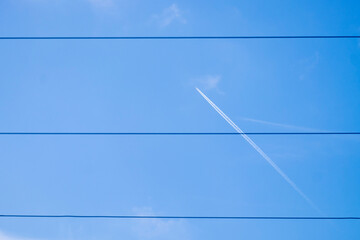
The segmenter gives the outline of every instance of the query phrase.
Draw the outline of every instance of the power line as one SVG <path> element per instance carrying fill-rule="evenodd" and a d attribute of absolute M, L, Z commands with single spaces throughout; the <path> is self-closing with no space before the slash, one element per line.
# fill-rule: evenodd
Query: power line
<path fill-rule="evenodd" d="M 126 215 L 46 215 L 24 214 L 1 214 L 0 218 L 92 218 L 115 219 L 185 219 L 214 220 L 360 220 L 360 217 L 321 217 L 315 216 L 311 217 L 303 216 L 294 217 L 286 216 L 148 216 Z"/>
<path fill-rule="evenodd" d="M 0 40 L 207 40 L 211 40 L 242 39 L 356 39 L 360 38 L 360 35 L 297 35 L 293 36 L 287 35 L 281 36 L 94 36 L 96 37 L 86 36 L 81 37 L 79 36 L 74 36 L 72 37 L 68 36 L 62 37 L 58 36 L 50 37 L 43 36 L 31 37 L 17 36 L 0 37 Z"/>
<path fill-rule="evenodd" d="M 232 132 L 0 132 L 0 135 L 360 135 L 360 132 L 246 132 L 242 133 Z"/>

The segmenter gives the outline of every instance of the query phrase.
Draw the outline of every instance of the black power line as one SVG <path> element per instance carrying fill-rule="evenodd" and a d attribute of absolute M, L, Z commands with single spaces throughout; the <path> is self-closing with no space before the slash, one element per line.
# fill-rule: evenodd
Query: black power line
<path fill-rule="evenodd" d="M 247 132 L 243 133 L 231 132 L 0 132 L 0 135 L 360 135 L 360 132 Z"/>
<path fill-rule="evenodd" d="M 93 36 L 95 37 L 87 36 L 82 37 L 78 36 L 69 37 L 71 36 L 62 36 L 64 37 L 56 36 L 52 37 L 46 36 L 34 36 L 30 37 L 18 36 L 6 36 L 0 37 L 0 40 L 204 40 L 208 40 L 245 39 L 355 39 L 360 38 L 360 35 L 296 35 L 292 36 L 288 35 L 280 36 Z"/>
<path fill-rule="evenodd" d="M 46 215 L 24 214 L 1 214 L 0 218 L 92 218 L 115 219 L 192 219 L 207 220 L 205 219 L 212 220 L 360 220 L 360 217 L 321 217 L 315 216 L 311 217 L 301 216 L 296 217 L 284 216 L 148 216 L 126 215 Z"/>

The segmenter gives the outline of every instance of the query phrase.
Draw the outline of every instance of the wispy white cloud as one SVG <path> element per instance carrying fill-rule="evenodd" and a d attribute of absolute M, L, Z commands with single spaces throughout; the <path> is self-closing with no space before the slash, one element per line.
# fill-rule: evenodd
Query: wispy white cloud
<path fill-rule="evenodd" d="M 153 16 L 153 19 L 162 27 L 166 27 L 173 23 L 174 22 L 176 22 L 184 24 L 187 22 L 183 15 L 183 11 L 179 8 L 177 4 L 173 3 L 172 5 L 164 9 L 161 14 L 157 14 Z"/>
<path fill-rule="evenodd" d="M 11 236 L 7 234 L 4 234 L 6 233 L 0 231 L 0 240 L 32 240 L 28 238 L 19 237 Z"/>
<path fill-rule="evenodd" d="M 221 76 L 218 75 L 214 76 L 208 75 L 210 76 L 206 76 L 203 80 L 202 78 L 202 82 L 204 83 L 205 87 L 205 89 L 209 90 L 213 89 L 217 89 L 218 87 L 218 85 L 221 79 Z"/>
<path fill-rule="evenodd" d="M 294 129 L 306 131 L 319 131 L 316 129 L 299 126 L 292 125 L 267 121 L 257 119 L 241 117 L 239 119 L 246 121 L 253 122 L 261 124 L 273 126 L 290 129 Z"/>
<path fill-rule="evenodd" d="M 97 8 L 110 8 L 115 6 L 115 1 L 117 0 L 83 0 L 84 3 L 87 3 L 91 5 L 92 7 Z M 66 1 L 58 0 L 26 0 L 26 1 L 34 3 L 47 3 L 51 4 L 56 3 L 64 2 Z"/>
<path fill-rule="evenodd" d="M 86 0 L 95 8 L 110 8 L 115 6 L 114 0 Z"/>
<path fill-rule="evenodd" d="M 135 236 L 139 239 L 160 239 L 158 240 L 165 239 L 176 240 L 190 239 L 189 231 L 184 220 L 178 220 L 156 219 L 137 219 L 134 223 L 132 230 Z M 142 208 L 135 208 L 134 213 L 139 216 L 145 216 L 156 215 L 152 208 L 144 207 Z"/>
<path fill-rule="evenodd" d="M 192 86 L 199 87 L 208 91 L 211 90 L 215 90 L 219 92 L 219 93 L 223 93 L 219 88 L 219 86 L 218 86 L 222 78 L 220 75 L 205 75 L 205 76 L 197 78 L 192 79 L 191 82 Z"/>
<path fill-rule="evenodd" d="M 60 1 L 58 0 L 52 0 L 54 1 L 48 0 L 26 0 L 24 1 L 32 4 L 34 3 L 35 4 L 50 4 L 57 3 Z"/>
<path fill-rule="evenodd" d="M 315 52 L 312 56 L 302 61 L 302 65 L 303 63 L 305 65 L 305 69 L 301 75 L 300 73 L 299 79 L 302 80 L 315 69 L 318 64 L 319 64 L 320 60 L 320 56 L 319 52 Z"/>

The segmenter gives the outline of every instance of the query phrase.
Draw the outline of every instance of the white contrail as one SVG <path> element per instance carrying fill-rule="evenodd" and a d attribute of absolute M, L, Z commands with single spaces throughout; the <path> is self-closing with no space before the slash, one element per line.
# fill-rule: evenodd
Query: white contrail
<path fill-rule="evenodd" d="M 208 97 L 197 88 L 196 89 L 213 108 L 231 125 L 237 132 L 241 134 L 248 143 L 266 160 L 283 178 L 292 186 L 294 190 L 300 194 L 312 207 L 318 211 L 320 211 L 316 205 L 305 195 L 289 177 L 275 164 L 267 154 L 263 152 L 263 150 L 250 139 L 237 125 L 218 108 Z"/>

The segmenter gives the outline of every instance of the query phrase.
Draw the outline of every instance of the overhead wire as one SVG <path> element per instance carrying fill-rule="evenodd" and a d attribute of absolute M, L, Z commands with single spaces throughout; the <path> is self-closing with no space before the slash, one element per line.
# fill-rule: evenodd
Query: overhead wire
<path fill-rule="evenodd" d="M 353 132 L 245 132 L 241 133 L 235 132 L 0 132 L 0 135 L 360 135 L 360 132 L 355 131 Z"/>
<path fill-rule="evenodd" d="M 287 35 L 265 36 L 256 35 L 250 36 L 233 35 L 229 36 L 4 36 L 0 37 L 0 40 L 218 40 L 241 39 L 359 39 L 360 35 Z"/>
<path fill-rule="evenodd" d="M 195 219 L 204 220 L 208 219 L 209 220 L 360 220 L 360 217 L 342 216 L 337 216 L 339 217 L 333 216 L 322 217 L 316 216 L 160 216 L 152 215 L 154 216 L 140 215 L 48 215 L 26 214 L 0 214 L 0 218 L 89 218 L 118 219 Z"/>

